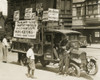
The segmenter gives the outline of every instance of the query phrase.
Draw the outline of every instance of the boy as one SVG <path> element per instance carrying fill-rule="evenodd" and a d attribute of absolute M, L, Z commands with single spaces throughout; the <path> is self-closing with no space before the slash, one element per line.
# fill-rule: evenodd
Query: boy
<path fill-rule="evenodd" d="M 35 47 L 32 45 L 31 45 L 26 54 L 28 61 L 29 59 L 28 68 L 28 72 L 27 76 L 33 78 L 34 78 L 34 74 L 35 66 L 35 61 L 33 60 L 35 60 L 33 48 Z"/>

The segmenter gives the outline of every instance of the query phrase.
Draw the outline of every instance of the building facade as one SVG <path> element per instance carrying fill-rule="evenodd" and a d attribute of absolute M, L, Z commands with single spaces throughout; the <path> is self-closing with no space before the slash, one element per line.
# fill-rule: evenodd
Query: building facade
<path fill-rule="evenodd" d="M 2 38 L 5 33 L 6 35 L 5 30 L 5 22 L 6 18 L 7 17 L 3 16 L 2 12 L 0 12 L 0 41 L 1 39 Z"/>
<path fill-rule="evenodd" d="M 72 13 L 73 18 L 72 21 L 72 29 L 77 30 L 83 33 L 83 35 L 87 36 L 87 40 L 89 41 L 89 37 L 91 34 L 92 38 L 92 42 L 96 43 L 100 42 L 100 0 L 73 0 Z"/>
<path fill-rule="evenodd" d="M 24 19 L 25 9 L 28 8 L 32 8 L 34 13 L 36 11 L 38 11 L 36 10 L 40 7 L 38 6 L 42 4 L 43 10 L 44 11 L 48 10 L 48 8 L 59 9 L 60 12 L 59 17 L 60 18 L 59 22 L 56 23 L 55 21 L 53 24 L 58 26 L 61 25 L 62 25 L 66 28 L 71 28 L 72 26 L 72 0 L 8 0 L 8 22 L 12 23 L 11 24 L 9 24 L 10 27 L 11 25 L 12 24 L 13 24 L 13 19 L 14 11 L 19 10 L 20 12 L 20 20 L 23 19 Z"/>

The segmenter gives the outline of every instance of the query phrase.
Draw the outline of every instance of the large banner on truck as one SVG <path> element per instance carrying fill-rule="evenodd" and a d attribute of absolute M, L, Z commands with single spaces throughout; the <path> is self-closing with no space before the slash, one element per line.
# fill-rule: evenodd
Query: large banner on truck
<path fill-rule="evenodd" d="M 15 25 L 14 33 L 14 37 L 22 38 L 26 38 L 35 39 L 36 38 L 36 34 L 38 30 L 38 24 L 36 20 L 20 20 L 16 22 Z"/>

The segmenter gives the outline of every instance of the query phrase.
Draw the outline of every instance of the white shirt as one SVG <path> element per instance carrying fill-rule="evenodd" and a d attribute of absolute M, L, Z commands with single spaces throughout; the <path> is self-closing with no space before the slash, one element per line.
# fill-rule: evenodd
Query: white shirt
<path fill-rule="evenodd" d="M 28 59 L 30 56 L 31 59 L 35 59 L 33 50 L 31 48 L 27 51 L 26 55 Z"/>
<path fill-rule="evenodd" d="M 6 38 L 3 38 L 2 42 L 3 46 L 8 46 L 8 43 Z"/>

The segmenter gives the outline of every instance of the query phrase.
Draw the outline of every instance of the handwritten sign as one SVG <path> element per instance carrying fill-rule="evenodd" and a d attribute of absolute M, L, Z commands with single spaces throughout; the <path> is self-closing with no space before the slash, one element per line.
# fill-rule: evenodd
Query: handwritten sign
<path fill-rule="evenodd" d="M 44 11 L 43 14 L 43 19 L 42 17 L 43 21 L 58 21 L 59 19 L 59 10 L 57 9 L 53 9 L 49 8 L 48 11 Z"/>
<path fill-rule="evenodd" d="M 44 21 L 48 21 L 48 11 L 44 11 L 43 14 L 42 20 Z"/>
<path fill-rule="evenodd" d="M 59 19 L 59 10 L 57 9 L 53 9 L 49 8 L 48 11 L 48 20 L 54 21 L 58 21 Z"/>
<path fill-rule="evenodd" d="M 26 8 L 25 10 L 25 14 L 24 19 L 31 19 L 32 13 L 32 8 Z"/>
<path fill-rule="evenodd" d="M 38 24 L 36 20 L 20 20 L 15 23 L 14 37 L 25 38 L 37 39 L 36 38 L 36 34 L 38 30 Z"/>

